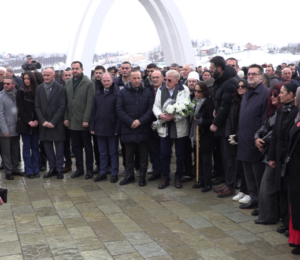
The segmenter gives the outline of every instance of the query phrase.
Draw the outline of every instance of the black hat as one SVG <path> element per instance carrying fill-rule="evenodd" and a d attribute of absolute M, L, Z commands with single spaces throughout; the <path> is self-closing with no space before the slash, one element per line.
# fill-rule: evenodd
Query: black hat
<path fill-rule="evenodd" d="M 27 55 L 27 59 L 32 58 L 32 56 L 31 55 Z"/>
<path fill-rule="evenodd" d="M 293 92 L 295 96 L 298 87 L 295 83 L 291 82 L 289 83 L 287 83 L 283 85 L 288 91 L 289 92 Z"/>

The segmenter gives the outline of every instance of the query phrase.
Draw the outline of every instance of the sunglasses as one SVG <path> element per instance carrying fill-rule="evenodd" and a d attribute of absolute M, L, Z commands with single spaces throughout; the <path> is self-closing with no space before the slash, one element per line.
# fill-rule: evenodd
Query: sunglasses
<path fill-rule="evenodd" d="M 271 92 L 270 97 L 272 97 L 277 98 L 278 96 L 278 94 L 272 93 Z"/>
<path fill-rule="evenodd" d="M 246 85 L 243 84 L 243 85 L 240 86 L 239 84 L 237 87 L 237 89 L 242 88 L 243 89 L 247 88 Z"/>
<path fill-rule="evenodd" d="M 14 85 L 11 83 L 3 83 L 4 87 L 6 85 L 10 86 L 8 85 Z"/>
<path fill-rule="evenodd" d="M 194 92 L 199 93 L 203 93 L 203 91 L 201 90 L 194 90 Z"/>
<path fill-rule="evenodd" d="M 167 79 L 168 82 L 172 82 L 172 80 L 171 79 Z"/>

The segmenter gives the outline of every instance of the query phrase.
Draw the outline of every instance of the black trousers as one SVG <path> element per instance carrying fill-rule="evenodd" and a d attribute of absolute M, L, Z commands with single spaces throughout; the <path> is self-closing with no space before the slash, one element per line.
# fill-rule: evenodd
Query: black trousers
<path fill-rule="evenodd" d="M 98 144 L 98 140 L 96 135 L 92 135 L 93 139 L 93 148 L 95 161 L 96 167 L 97 165 L 100 169 L 100 156 Z"/>
<path fill-rule="evenodd" d="M 281 180 L 281 189 L 279 194 L 280 202 L 280 215 L 282 222 L 283 226 L 288 227 L 289 227 L 290 213 L 290 204 L 288 190 L 288 185 L 289 179 L 287 174 L 286 176 L 282 177 Z"/>
<path fill-rule="evenodd" d="M 205 188 L 207 186 L 211 186 L 212 184 L 212 152 L 199 152 L 199 182 L 204 184 Z"/>
<path fill-rule="evenodd" d="M 215 138 L 215 142 L 216 146 L 215 150 L 213 151 L 214 167 L 215 176 L 218 177 L 223 177 L 223 179 L 225 175 L 223 163 L 222 159 L 221 150 L 219 138 Z"/>
<path fill-rule="evenodd" d="M 71 156 L 71 146 L 70 135 L 69 131 L 67 127 L 65 127 L 65 133 L 64 150 L 65 166 L 66 167 L 71 167 L 72 163 Z"/>
<path fill-rule="evenodd" d="M 135 170 L 139 170 L 140 168 L 140 156 L 139 152 L 138 152 L 138 147 L 136 143 L 133 144 L 136 144 L 136 148 L 137 148 L 135 151 L 134 158 L 134 164 L 135 162 L 134 166 Z M 127 153 L 125 143 L 121 142 L 122 151 L 123 165 L 126 170 L 126 157 Z"/>
<path fill-rule="evenodd" d="M 11 137 L 0 137 L 0 143 L 2 154 L 2 163 L 6 174 L 11 174 L 14 172 L 19 172 L 18 167 L 19 163 L 20 145 L 19 140 L 19 136 L 15 136 Z"/>
<path fill-rule="evenodd" d="M 39 162 L 40 166 L 44 166 L 47 167 L 47 156 L 45 150 L 43 141 L 40 141 L 39 144 L 40 153 Z"/>
<path fill-rule="evenodd" d="M 153 165 L 153 174 L 158 175 L 162 174 L 161 173 L 160 155 L 160 138 L 156 137 L 152 137 L 154 138 L 151 138 L 148 144 L 150 161 Z"/>
<path fill-rule="evenodd" d="M 249 195 L 246 181 L 244 172 L 243 165 L 242 161 L 237 161 L 237 171 L 239 174 L 240 182 L 241 180 L 240 192 L 242 192 L 247 195 Z"/>
<path fill-rule="evenodd" d="M 236 176 L 237 166 L 236 159 L 233 153 L 232 152 L 230 145 L 228 141 L 228 138 L 222 137 L 220 137 L 220 143 L 222 159 L 224 167 L 225 173 L 225 178 L 226 186 L 232 189 L 236 188 L 235 187 Z"/>
<path fill-rule="evenodd" d="M 138 152 L 140 156 L 139 157 L 140 165 L 139 167 L 141 176 L 143 175 L 145 176 L 147 171 L 148 163 L 148 143 L 146 142 L 143 142 L 139 143 L 125 143 L 126 155 L 126 168 L 125 168 L 128 175 L 133 176 L 134 176 L 134 167 L 136 163 L 134 158 L 136 153 Z"/>
<path fill-rule="evenodd" d="M 184 176 L 193 177 L 193 165 L 192 156 L 193 150 L 192 146 L 191 141 L 188 137 L 186 137 L 185 150 L 185 162 L 184 166 L 185 168 L 184 172 Z"/>
<path fill-rule="evenodd" d="M 86 130 L 82 131 L 70 130 L 69 129 L 73 147 L 73 151 L 76 161 L 76 166 L 77 170 L 82 171 L 84 171 L 83 156 L 83 147 L 85 151 L 86 168 L 86 172 L 93 173 L 93 150 L 91 140 L 91 135 L 89 131 Z"/>
<path fill-rule="evenodd" d="M 44 145 L 47 156 L 47 157 L 49 164 L 49 168 L 51 169 L 55 168 L 58 172 L 62 172 L 63 168 L 64 160 L 63 161 L 64 147 L 64 141 L 59 141 L 55 142 L 49 141 L 44 141 Z M 55 147 L 55 152 L 54 149 L 54 145 Z"/>

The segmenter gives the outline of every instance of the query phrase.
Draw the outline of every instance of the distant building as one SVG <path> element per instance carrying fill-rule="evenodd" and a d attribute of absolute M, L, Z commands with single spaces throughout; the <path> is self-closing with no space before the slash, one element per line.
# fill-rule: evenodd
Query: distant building
<path fill-rule="evenodd" d="M 217 54 L 221 55 L 224 54 L 222 55 L 227 54 L 232 54 L 233 51 L 231 51 L 233 50 L 225 47 L 223 48 L 219 48 L 217 52 Z"/>
<path fill-rule="evenodd" d="M 251 44 L 251 43 L 247 43 L 249 44 L 246 44 L 247 49 L 250 50 L 255 50 L 260 49 L 260 46 L 254 45 Z"/>

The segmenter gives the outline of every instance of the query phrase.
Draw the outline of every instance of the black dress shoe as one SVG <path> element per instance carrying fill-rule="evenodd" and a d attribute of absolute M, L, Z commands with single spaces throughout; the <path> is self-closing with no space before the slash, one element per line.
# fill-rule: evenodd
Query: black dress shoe
<path fill-rule="evenodd" d="M 142 187 L 146 186 L 147 185 L 146 181 L 145 176 L 144 174 L 141 174 L 139 181 L 139 186 Z"/>
<path fill-rule="evenodd" d="M 149 177 L 148 180 L 149 181 L 153 181 L 161 178 L 161 174 L 151 174 L 153 175 Z"/>
<path fill-rule="evenodd" d="M 62 172 L 64 173 L 68 173 L 68 172 L 72 171 L 72 167 L 70 166 L 66 166 L 64 167 Z"/>
<path fill-rule="evenodd" d="M 13 175 L 22 176 L 22 177 L 25 176 L 25 172 L 21 171 L 15 171 L 17 172 L 12 172 Z"/>
<path fill-rule="evenodd" d="M 193 177 L 189 176 L 186 176 L 182 178 L 181 181 L 183 183 L 185 183 L 193 180 Z"/>
<path fill-rule="evenodd" d="M 40 178 L 40 173 L 38 172 L 33 174 L 35 178 Z"/>
<path fill-rule="evenodd" d="M 284 234 L 286 237 L 289 237 L 289 230 L 286 230 Z"/>
<path fill-rule="evenodd" d="M 57 175 L 57 172 L 55 168 L 53 168 L 49 170 L 48 173 L 47 173 L 42 177 L 45 178 L 49 178 L 53 176 Z"/>
<path fill-rule="evenodd" d="M 204 188 L 203 186 L 202 192 L 210 192 L 208 191 L 212 190 L 212 186 L 205 186 Z"/>
<path fill-rule="evenodd" d="M 81 176 L 85 174 L 84 173 L 83 171 L 76 170 L 74 174 L 70 176 L 72 177 L 70 178 L 76 178 Z"/>
<path fill-rule="evenodd" d="M 119 182 L 119 185 L 126 185 L 132 183 L 136 182 L 135 181 L 135 177 L 133 176 L 131 176 L 127 175 L 123 180 Z"/>
<path fill-rule="evenodd" d="M 14 178 L 12 174 L 5 174 L 5 178 L 8 180 L 14 180 Z"/>
<path fill-rule="evenodd" d="M 169 186 L 169 180 L 166 179 L 162 177 L 161 180 L 160 184 L 158 185 L 158 189 L 163 189 Z"/>
<path fill-rule="evenodd" d="M 182 183 L 180 178 L 175 178 L 175 180 L 174 184 L 175 188 L 178 188 L 176 189 L 182 188 Z"/>
<path fill-rule="evenodd" d="M 26 177 L 30 179 L 34 179 L 35 178 L 34 174 L 29 174 L 31 175 L 26 175 Z"/>
<path fill-rule="evenodd" d="M 297 245 L 295 244 L 289 243 L 289 246 L 292 247 L 297 247 Z"/>
<path fill-rule="evenodd" d="M 257 202 L 251 200 L 249 203 L 242 205 L 239 206 L 240 209 L 255 209 L 257 206 Z"/>
<path fill-rule="evenodd" d="M 87 172 L 86 177 L 85 175 L 85 179 L 92 179 L 93 177 L 93 172 Z"/>
<path fill-rule="evenodd" d="M 101 180 L 106 180 L 107 179 L 107 175 L 105 174 L 99 174 L 98 176 L 94 178 L 94 182 L 103 181 Z"/>
<path fill-rule="evenodd" d="M 200 182 L 197 182 L 193 184 L 192 188 L 195 189 L 203 188 L 204 186 L 204 184 Z"/>
<path fill-rule="evenodd" d="M 212 180 L 212 185 L 218 185 L 224 183 L 225 183 L 225 179 L 222 177 L 218 177 L 218 178 L 213 181 Z"/>
<path fill-rule="evenodd" d="M 100 169 L 97 165 L 93 171 L 93 174 L 99 174 L 100 173 Z"/>
<path fill-rule="evenodd" d="M 300 255 L 300 247 L 298 244 L 291 252 L 291 253 L 296 255 Z"/>
<path fill-rule="evenodd" d="M 241 180 L 239 180 L 241 179 L 237 180 L 235 185 L 235 189 L 240 189 L 241 185 Z"/>
<path fill-rule="evenodd" d="M 284 226 L 279 226 L 276 230 L 276 232 L 281 233 L 285 233 L 288 229 L 288 227 Z"/>
<path fill-rule="evenodd" d="M 42 172 L 42 171 L 46 171 L 46 166 L 44 165 L 40 165 L 39 167 L 39 171 Z"/>
<path fill-rule="evenodd" d="M 266 225 L 270 225 L 278 223 L 276 222 L 270 222 L 269 220 L 269 222 L 258 219 L 256 221 L 255 219 L 255 224 Z"/>
<path fill-rule="evenodd" d="M 112 175 L 110 181 L 110 183 L 116 183 L 118 180 L 118 176 L 116 175 Z"/>
<path fill-rule="evenodd" d="M 57 173 L 57 179 L 63 179 L 64 177 L 64 175 L 62 171 L 58 172 Z"/>
<path fill-rule="evenodd" d="M 251 212 L 251 215 L 254 216 L 258 216 L 259 214 L 259 209 L 257 208 L 255 209 L 253 209 L 255 210 Z"/>

